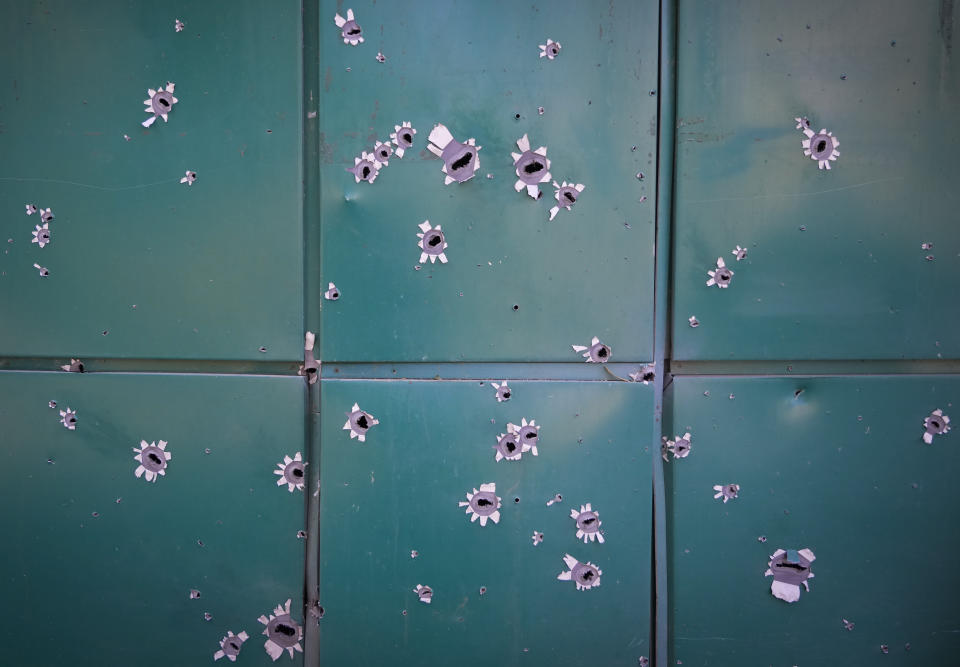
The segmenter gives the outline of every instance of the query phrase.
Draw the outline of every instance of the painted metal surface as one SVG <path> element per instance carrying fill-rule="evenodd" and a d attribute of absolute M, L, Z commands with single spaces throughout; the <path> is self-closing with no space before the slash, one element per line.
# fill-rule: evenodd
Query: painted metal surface
<path fill-rule="evenodd" d="M 609 3 L 556 2 L 522 7 L 510 1 L 352 4 L 367 41 L 355 47 L 344 44 L 333 19 L 343 3 L 321 2 L 321 95 L 318 120 L 321 130 L 322 286 L 333 281 L 343 294 L 339 300 L 322 302 L 322 358 L 332 361 L 568 361 L 571 344 L 598 336 L 613 347 L 614 359 L 640 361 L 652 358 L 652 310 L 657 87 L 657 4 L 613 1 Z M 510 154 L 525 133 L 534 147 L 547 146 L 553 178 L 587 186 L 574 207 L 547 221 L 554 191 L 547 183 L 540 202 L 513 190 L 516 176 Z M 471 181 L 445 186 L 441 161 L 425 150 L 434 124 L 443 122 L 459 142 L 475 136 L 481 168 Z M 392 157 L 373 183 L 357 182 L 345 169 L 404 120 L 418 129 L 413 148 L 401 159 Z M 448 264 L 420 264 L 416 232 L 426 218 L 446 234 Z M 556 59 L 539 58 L 539 46 L 550 36 L 564 47 Z"/>
<path fill-rule="evenodd" d="M 4 647 L 3 664 L 36 666 L 126 664 L 156 666 L 209 664 L 227 630 L 250 634 L 239 659 L 245 665 L 271 665 L 257 618 L 292 597 L 297 620 L 303 588 L 303 542 L 296 533 L 304 527 L 304 493 L 277 487 L 272 471 L 285 455 L 304 450 L 304 384 L 300 378 L 2 372 L 0 376 L 0 413 L 4 511 L 0 517 L 2 590 L 0 640 Z M 152 483 L 136 476 L 133 450 L 142 441 L 166 440 L 171 457 L 165 475 Z M 59 411 L 68 406 L 77 412 L 76 431 L 66 430 L 59 421 Z M 200 591 L 199 599 L 190 599 L 191 588 Z"/>
<path fill-rule="evenodd" d="M 7 3 L 0 35 L 0 57 L 4 74 L 0 89 L 0 208 L 3 212 L 3 252 L 0 256 L 0 354 L 18 357 L 62 356 L 262 360 L 302 359 L 302 259 L 299 4 L 286 2 L 267 7 L 258 2 L 204 3 L 75 2 L 53 1 Z M 142 127 L 147 89 L 165 85 L 173 80 L 178 100 L 165 123 L 160 119 L 148 129 Z M 25 203 L 53 208 L 52 242 L 41 250 L 30 240 L 38 215 L 25 216 Z M 191 186 L 178 182 L 187 169 L 198 173 Z M 51 273 L 43 278 L 32 265 L 37 261 Z M 182 33 L 174 30 L 177 16 L 187 24 Z"/>
<path fill-rule="evenodd" d="M 779 378 L 679 377 L 667 393 L 667 426 L 675 433 L 692 432 L 693 444 L 689 457 L 665 464 L 670 507 L 667 519 L 670 548 L 670 664 L 701 665 L 760 664 L 802 665 L 807 664 L 952 664 L 960 648 L 960 608 L 956 601 L 960 577 L 944 564 L 960 546 L 960 536 L 949 525 L 960 509 L 955 477 L 960 458 L 955 432 L 936 437 L 931 446 L 922 442 L 923 419 L 938 407 L 949 413 L 960 404 L 960 377 Z M 772 597 L 770 578 L 763 576 L 770 556 L 777 549 L 811 549 L 816 555 L 809 592 L 792 605 Z M 726 503 L 714 498 L 713 485 L 739 483 L 739 497 Z M 845 630 L 843 618 L 855 625 Z"/>
<path fill-rule="evenodd" d="M 320 598 L 326 612 L 321 624 L 320 665 L 364 664 L 636 664 L 640 655 L 649 656 L 651 520 L 650 445 L 652 389 L 637 383 L 508 381 L 514 393 L 508 402 L 497 402 L 490 381 L 427 381 L 322 380 Z M 495 461 L 494 445 L 508 422 L 519 422 L 523 416 L 541 425 L 537 457 L 525 452 L 519 461 Z M 500 523 L 474 524 L 458 504 L 470 490 L 493 481 L 502 502 Z M 571 581 L 558 581 L 565 553 L 596 564 L 602 571 L 600 587 L 578 592 Z M 605 537 L 604 544 L 579 542 L 570 509 L 589 502 L 599 512 Z M 342 429 L 354 402 L 379 420 L 361 444 Z M 435 595 L 428 606 L 413 591 L 418 584 L 431 586 Z M 533 531 L 544 533 L 543 543 L 533 546 Z M 545 504 L 559 492 L 563 502 Z"/>
<path fill-rule="evenodd" d="M 775 359 L 954 359 L 960 356 L 960 310 L 949 307 L 950 287 L 960 279 L 960 229 L 957 225 L 960 128 L 954 119 L 960 100 L 960 73 L 953 44 L 956 24 L 952 0 L 903 3 L 889 0 L 868 3 L 735 1 L 722 3 L 685 0 L 679 1 L 676 233 L 673 278 L 673 357 L 684 360 Z M 808 116 L 812 128 L 832 130 L 839 140 L 840 157 L 828 172 L 804 155 L 794 117 Z M 718 256 L 736 272 L 729 289 L 707 288 L 704 283 Z M 738 263 L 730 252 L 738 244 L 748 249 L 747 259 Z M 686 320 L 695 315 L 702 324 L 693 330 Z"/>

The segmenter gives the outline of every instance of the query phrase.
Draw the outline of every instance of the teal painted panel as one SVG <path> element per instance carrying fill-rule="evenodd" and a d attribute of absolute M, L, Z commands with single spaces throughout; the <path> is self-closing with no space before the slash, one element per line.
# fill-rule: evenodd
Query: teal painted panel
<path fill-rule="evenodd" d="M 640 361 L 652 358 L 653 224 L 656 161 L 657 4 L 620 2 L 460 2 L 352 4 L 367 40 L 356 47 L 344 44 L 333 19 L 341 3 L 321 3 L 321 97 L 318 120 L 321 130 L 322 284 L 335 283 L 343 296 L 337 301 L 323 301 L 321 344 L 325 361 L 573 361 L 570 345 L 598 336 L 612 346 L 615 360 Z M 525 132 L 535 148 L 545 144 L 553 177 L 587 186 L 574 207 L 547 221 L 555 190 L 547 184 L 539 202 L 513 189 L 516 176 L 510 154 Z M 467 183 L 444 186 L 443 163 L 426 150 L 428 136 L 436 123 L 444 123 L 460 142 L 473 136 L 481 147 L 479 172 Z M 382 169 L 374 183 L 357 182 L 345 169 L 406 120 L 417 129 L 414 147 Z M 448 264 L 419 264 L 418 226 L 427 218 L 446 235 Z M 548 37 L 561 42 L 562 52 L 552 61 L 537 55 Z M 382 64 L 374 58 L 380 50 L 387 58 Z"/>
<path fill-rule="evenodd" d="M 960 311 L 946 306 L 952 286 L 960 280 L 960 230 L 957 225 L 960 129 L 955 116 L 960 100 L 960 73 L 951 39 L 960 32 L 952 1 L 802 2 L 743 0 L 721 3 L 685 0 L 679 2 L 677 160 L 673 328 L 675 359 L 923 359 L 960 357 Z M 803 154 L 796 116 L 808 116 L 815 132 L 822 127 L 836 134 L 840 156 L 828 172 Z M 736 273 L 728 290 L 706 287 L 707 272 L 721 255 Z M 738 244 L 749 248 L 747 259 L 738 263 L 730 253 Z M 702 325 L 694 330 L 687 323 L 695 315 Z"/>
<path fill-rule="evenodd" d="M 935 438 L 931 446 L 922 442 L 923 421 L 934 409 L 955 412 L 960 390 L 960 377 L 902 377 L 842 378 L 676 378 L 669 393 L 665 421 L 673 433 L 692 432 L 690 456 L 665 464 L 668 498 L 670 664 L 699 665 L 873 665 L 952 665 L 960 648 L 960 607 L 955 603 L 960 577 L 952 568 L 942 567 L 960 547 L 960 536 L 952 527 L 960 510 L 955 479 L 960 460 L 956 431 Z M 811 549 L 815 555 L 809 589 L 792 605 L 771 596 L 771 578 L 764 575 L 770 555 L 778 549 Z M 739 497 L 725 504 L 714 497 L 713 485 L 739 483 Z M 843 618 L 855 624 L 851 632 L 844 629 Z"/>
<path fill-rule="evenodd" d="M 636 664 L 640 655 L 649 656 L 651 523 L 650 448 L 652 393 L 649 385 L 605 382 L 510 382 L 511 400 L 498 404 L 490 382 L 322 380 L 320 598 L 326 614 L 321 622 L 321 665 L 373 664 L 428 665 L 468 664 L 527 665 Z M 509 420 L 534 419 L 541 427 L 537 458 L 526 452 L 519 461 L 496 461 L 493 446 Z M 503 504 L 499 524 L 473 524 L 458 503 L 474 488 L 493 481 Z M 601 586 L 580 592 L 570 581 L 558 581 L 565 553 L 602 569 Z M 570 509 L 589 502 L 599 513 L 606 542 L 585 544 L 577 540 Z M 378 420 L 361 444 L 342 428 L 354 402 Z M 430 605 L 419 602 L 415 586 L 428 585 L 435 591 Z M 533 546 L 533 531 L 543 532 L 543 543 Z M 545 505 L 558 492 L 564 497 L 561 503 Z"/>
<path fill-rule="evenodd" d="M 239 659 L 246 665 L 274 664 L 264 649 L 263 627 L 256 619 L 292 597 L 295 619 L 302 620 L 304 542 L 296 534 L 304 527 L 304 492 L 278 488 L 272 472 L 285 455 L 304 450 L 304 384 L 301 378 L 115 374 L 71 374 L 0 372 L 0 421 L 3 425 L 3 445 L 0 449 L 0 498 L 5 509 L 0 524 L 5 546 L 0 552 L 4 615 L 0 633 L 5 665 L 128 665 L 159 666 L 209 664 L 227 630 L 250 633 Z M 142 441 L 167 440 L 170 459 L 165 475 L 152 483 L 136 476 L 133 450 Z M 58 411 L 68 406 L 78 413 L 75 432 L 60 425 Z M 191 588 L 200 590 L 200 599 L 190 599 Z"/>
<path fill-rule="evenodd" d="M 7 3 L 0 39 L 4 76 L 0 86 L 0 209 L 3 213 L 3 252 L 0 256 L 0 307 L 6 326 L 0 327 L 0 354 L 12 356 L 43 356 L 302 360 L 302 286 L 300 4 L 268 5 L 252 1 L 191 3 L 83 2 L 52 1 Z M 165 85 L 173 80 L 178 101 L 165 122 L 142 128 L 147 89 Z M 52 208 L 51 244 L 41 249 L 30 240 L 38 215 L 25 216 L 25 203 Z M 178 182 L 187 169 L 199 175 L 191 187 Z M 49 268 L 50 276 L 42 278 L 33 263 Z M 179 16 L 187 25 L 177 34 L 173 23 Z"/>

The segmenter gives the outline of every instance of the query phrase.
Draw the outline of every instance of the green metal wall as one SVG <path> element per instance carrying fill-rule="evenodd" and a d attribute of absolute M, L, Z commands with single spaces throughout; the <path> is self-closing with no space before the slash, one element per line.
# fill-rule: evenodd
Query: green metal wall
<path fill-rule="evenodd" d="M 208 664 L 227 631 L 250 633 L 237 662 L 270 665 L 259 618 L 290 598 L 303 650 L 279 661 L 305 665 L 402 664 L 670 665 L 952 664 L 960 645 L 950 557 L 957 549 L 954 433 L 922 444 L 923 419 L 936 407 L 950 413 L 960 385 L 958 317 L 950 289 L 960 276 L 960 234 L 955 226 L 958 87 L 952 0 L 858 3 L 661 0 L 586 2 L 255 2 L 159 3 L 28 0 L 5 3 L 0 38 L 0 201 L 6 242 L 0 260 L 0 486 L 2 665 Z M 586 185 L 576 205 L 549 220 L 553 186 L 537 201 L 513 189 L 516 142 L 524 134 L 548 151 L 553 179 Z M 475 178 L 448 185 L 426 141 L 436 122 L 482 146 Z M 766 563 L 777 548 L 815 551 L 809 590 L 793 605 L 771 597 Z M 418 130 L 413 146 L 364 184 L 344 170 L 406 120 Z M 828 172 L 802 154 L 796 115 L 837 134 L 841 155 Z M 538 456 L 496 462 L 496 437 L 523 418 L 541 425 Z M 155 484 L 135 476 L 134 448 L 144 439 L 169 441 L 170 468 Z M 493 481 L 502 502 L 500 522 L 480 527 L 458 505 L 472 489 Z M 449 262 L 420 264 L 417 227 L 425 218 L 444 229 Z M 143 129 L 143 98 L 171 80 L 179 100 L 168 118 Z M 600 567 L 602 585 L 583 592 L 558 578 L 567 554 Z M 579 541 L 570 510 L 588 502 L 600 513 L 604 543 Z M 51 244 L 32 244 L 25 203 L 54 209 Z M 303 490 L 277 486 L 276 465 L 299 451 L 307 463 Z M 587 364 L 570 348 L 597 336 L 613 348 L 610 364 Z M 317 332 L 318 382 L 298 377 L 305 331 Z M 343 428 L 354 403 L 378 420 L 362 443 Z M 662 461 L 660 440 L 691 432 L 690 456 Z M 364 43 L 345 45 L 333 16 L 353 9 Z M 720 256 L 736 273 L 728 290 L 703 284 Z M 723 504 L 712 486 L 739 483 L 739 497 Z M 547 37 L 563 44 L 556 60 L 537 57 Z M 67 405 L 78 411 L 76 431 L 58 422 Z M 513 395 L 498 403 L 492 383 L 507 379 Z M 434 589 L 430 605 L 418 601 L 418 583 Z M 86 373 L 59 369 L 78 357 Z M 633 380 L 652 362 L 652 382 Z M 331 281 L 341 298 L 323 298 Z"/>

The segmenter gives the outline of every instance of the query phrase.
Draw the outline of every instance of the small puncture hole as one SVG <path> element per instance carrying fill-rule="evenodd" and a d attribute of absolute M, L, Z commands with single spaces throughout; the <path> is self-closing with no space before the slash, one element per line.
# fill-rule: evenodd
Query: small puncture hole
<path fill-rule="evenodd" d="M 519 497 L 515 497 L 514 500 L 515 503 L 519 503 L 520 502 L 520 498 Z"/>
<path fill-rule="evenodd" d="M 519 305 L 515 304 L 513 307 L 513 310 L 516 311 L 519 309 Z"/>
<path fill-rule="evenodd" d="M 477 500 L 477 505 L 481 507 L 484 507 L 489 506 L 493 504 L 490 500 L 483 498 L 481 498 Z"/>
<path fill-rule="evenodd" d="M 473 158 L 473 153 L 468 151 L 459 159 L 453 162 L 451 166 L 452 170 L 457 170 L 469 165 Z"/>
<path fill-rule="evenodd" d="M 479 590 L 480 594 L 483 595 L 485 594 L 487 590 L 485 586 L 481 586 Z"/>
<path fill-rule="evenodd" d="M 282 623 L 276 624 L 275 630 L 280 633 L 286 636 L 291 637 L 296 634 L 296 629 L 288 625 Z"/>
<path fill-rule="evenodd" d="M 518 113 L 515 114 L 515 119 L 520 119 L 521 117 L 522 116 Z"/>
<path fill-rule="evenodd" d="M 360 415 L 356 421 L 357 425 L 364 429 L 368 428 L 368 420 L 366 419 L 366 415 Z"/>

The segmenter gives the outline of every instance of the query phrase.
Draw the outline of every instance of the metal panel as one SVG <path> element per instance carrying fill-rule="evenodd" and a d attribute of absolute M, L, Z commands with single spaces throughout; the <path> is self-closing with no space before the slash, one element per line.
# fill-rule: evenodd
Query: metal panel
<path fill-rule="evenodd" d="M 674 358 L 685 359 L 957 358 L 960 354 L 960 310 L 948 307 L 949 287 L 960 279 L 960 229 L 957 225 L 960 130 L 955 118 L 960 99 L 960 72 L 952 52 L 956 21 L 952 1 L 864 2 L 735 0 L 723 3 L 683 0 L 679 4 L 679 77 L 673 331 Z M 841 155 L 828 172 L 804 155 L 794 117 L 808 116 L 813 128 L 834 131 Z M 703 283 L 719 255 L 736 271 L 729 289 L 708 288 Z M 738 244 L 750 250 L 746 261 L 736 262 L 730 251 Z M 686 319 L 696 315 L 702 326 L 692 330 Z"/>
<path fill-rule="evenodd" d="M 938 407 L 950 413 L 960 393 L 960 376 L 943 377 L 799 378 L 676 378 L 668 395 L 667 426 L 677 433 L 692 432 L 692 453 L 667 465 L 671 619 L 670 664 L 701 665 L 759 664 L 798 665 L 865 665 L 880 659 L 891 664 L 952 664 L 960 648 L 960 608 L 955 601 L 960 579 L 955 569 L 943 566 L 960 547 L 960 535 L 945 524 L 945 517 L 957 517 L 956 471 L 960 461 L 956 432 L 936 437 L 932 445 L 922 443 L 923 419 Z M 811 549 L 816 556 L 809 590 L 791 605 L 771 596 L 771 578 L 763 576 L 770 556 L 777 549 Z M 739 483 L 739 497 L 725 504 L 713 498 L 713 485 Z M 851 632 L 844 629 L 843 618 L 855 624 Z"/>
<path fill-rule="evenodd" d="M 304 450 L 304 385 L 300 378 L 0 372 L 0 421 L 3 425 L 0 532 L 6 544 L 0 552 L 4 616 L 0 629 L 5 665 L 194 665 L 210 663 L 226 630 L 251 634 L 240 655 L 244 664 L 271 664 L 257 618 L 291 597 L 299 621 L 303 584 L 303 544 L 296 532 L 304 527 L 304 494 L 277 487 L 272 471 L 285 455 Z M 171 458 L 165 475 L 153 483 L 136 478 L 133 451 L 141 441 L 167 440 Z M 78 412 L 75 432 L 60 425 L 58 411 L 68 406 Z M 191 588 L 200 590 L 200 599 L 190 599 Z"/>
<path fill-rule="evenodd" d="M 639 656 L 649 656 L 651 495 L 650 476 L 652 391 L 642 384 L 602 382 L 509 382 L 514 394 L 508 402 L 498 403 L 488 381 L 439 381 L 322 380 L 320 599 L 326 611 L 321 626 L 321 664 L 505 664 L 636 664 Z M 519 422 L 523 416 L 542 425 L 537 458 L 527 452 L 519 462 L 495 461 L 494 443 L 509 421 Z M 493 481 L 504 505 L 498 525 L 472 523 L 458 504 L 472 488 Z M 578 592 L 571 581 L 557 581 L 566 554 L 597 564 L 603 572 L 600 587 Z M 570 509 L 588 502 L 600 513 L 605 544 L 578 542 Z M 379 420 L 361 444 L 341 428 L 354 402 Z M 431 586 L 435 595 L 428 606 L 412 591 L 418 584 Z M 533 531 L 544 533 L 543 544 L 533 546 Z M 559 492 L 564 500 L 549 507 L 544 503 Z"/>
<path fill-rule="evenodd" d="M 657 6 L 652 3 L 617 2 L 605 3 L 555 2 L 521 6 L 511 2 L 382 3 L 374 7 L 353 4 L 367 41 L 355 47 L 344 44 L 333 18 L 342 5 L 328 0 L 321 4 L 321 55 L 322 263 L 323 285 L 334 281 L 343 296 L 337 302 L 323 302 L 322 345 L 324 359 L 334 361 L 564 361 L 570 359 L 570 345 L 597 335 L 610 343 L 618 360 L 649 360 L 652 355 L 653 199 L 656 163 Z M 555 191 L 547 184 L 540 202 L 512 189 L 516 178 L 510 153 L 525 132 L 534 146 L 547 145 L 553 178 L 585 184 L 586 189 L 571 211 L 561 210 L 553 222 L 547 220 Z M 460 142 L 474 136 L 481 147 L 479 173 L 468 183 L 444 186 L 441 162 L 424 149 L 434 124 L 443 122 Z M 403 159 L 392 158 L 373 184 L 358 183 L 345 170 L 362 151 L 369 151 L 401 122 L 410 120 L 419 133 Z M 418 266 L 417 225 L 427 218 L 447 236 L 449 263 Z M 547 37 L 561 42 L 563 51 L 554 61 L 537 56 Z M 379 49 L 387 59 L 382 64 L 374 58 Z"/>
<path fill-rule="evenodd" d="M 0 90 L 0 207 L 4 212 L 4 253 L 0 255 L 0 352 L 10 356 L 70 356 L 284 360 L 302 358 L 302 264 L 299 3 L 264 4 L 252 1 L 190 4 L 179 11 L 164 3 L 51 1 L 7 3 L 0 39 L 4 75 Z M 165 122 L 142 128 L 147 90 L 173 81 L 178 102 Z M 52 243 L 41 250 L 30 239 L 39 215 L 25 216 L 25 203 L 53 208 Z M 199 177 L 191 187 L 178 182 L 188 169 Z M 35 261 L 51 271 L 44 279 L 32 265 Z M 173 29 L 177 16 L 187 24 L 183 32 Z"/>

